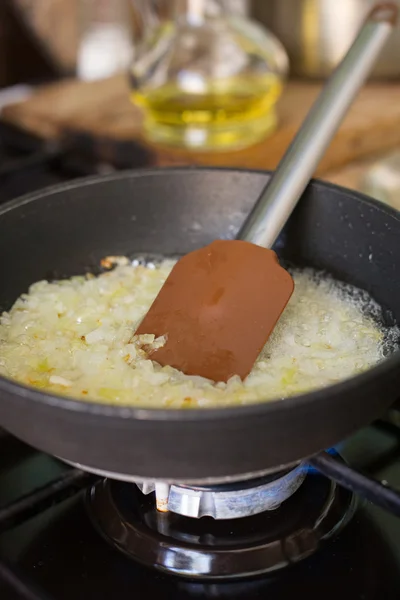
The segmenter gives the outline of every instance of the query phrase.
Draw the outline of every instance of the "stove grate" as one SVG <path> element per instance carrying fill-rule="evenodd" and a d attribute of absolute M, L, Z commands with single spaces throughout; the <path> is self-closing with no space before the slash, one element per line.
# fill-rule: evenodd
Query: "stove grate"
<path fill-rule="evenodd" d="M 98 478 L 92 475 L 77 469 L 73 469 L 65 472 L 60 477 L 46 485 L 36 489 L 32 492 L 19 498 L 0 509 L 0 533 L 17 526 L 25 521 L 74 495 L 82 489 L 84 489 L 93 484 Z"/>
<path fill-rule="evenodd" d="M 359 472 L 338 460 L 326 452 L 321 452 L 308 460 L 308 463 L 324 475 L 337 483 L 341 486 L 370 501 L 381 508 L 393 514 L 397 517 L 400 517 L 400 493 L 385 483 L 382 483 Z"/>

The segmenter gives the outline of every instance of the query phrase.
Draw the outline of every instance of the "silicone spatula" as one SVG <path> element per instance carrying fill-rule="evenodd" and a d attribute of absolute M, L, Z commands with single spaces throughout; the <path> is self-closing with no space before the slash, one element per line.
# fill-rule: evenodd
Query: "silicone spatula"
<path fill-rule="evenodd" d="M 189 375 L 198 375 L 217 382 L 225 382 L 234 374 L 243 379 L 248 375 L 286 306 L 294 289 L 292 277 L 279 263 L 272 246 L 300 198 L 318 163 L 385 43 L 397 19 L 396 4 L 386 3 L 375 5 L 350 49 L 325 86 L 235 240 L 218 240 L 181 258 L 175 265 L 149 310 L 135 333 L 165 336 L 165 344 L 151 353 L 150 358 L 163 366 L 169 365 Z"/>

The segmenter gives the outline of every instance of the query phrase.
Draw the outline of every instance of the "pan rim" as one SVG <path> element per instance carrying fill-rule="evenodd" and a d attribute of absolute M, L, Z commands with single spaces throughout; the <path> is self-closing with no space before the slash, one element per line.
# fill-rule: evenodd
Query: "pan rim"
<path fill-rule="evenodd" d="M 127 422 L 131 420 L 154 421 L 199 421 L 233 419 L 242 418 L 246 416 L 254 417 L 275 412 L 279 407 L 286 410 L 294 410 L 315 402 L 327 401 L 337 395 L 351 392 L 357 388 L 366 386 L 377 377 L 384 376 L 396 367 L 400 367 L 400 348 L 389 357 L 366 371 L 332 385 L 305 393 L 292 396 L 288 398 L 259 401 L 250 404 L 229 406 L 222 408 L 201 408 L 179 409 L 148 408 L 144 406 L 119 406 L 84 400 L 78 400 L 24 385 L 4 376 L 0 375 L 0 391 L 16 396 L 22 400 L 30 400 L 46 406 L 72 413 L 85 413 L 95 417 L 100 417 L 122 419 Z M 64 191 L 105 182 L 140 178 L 147 175 L 160 176 L 167 172 L 179 173 L 196 172 L 222 172 L 270 175 L 271 171 L 258 169 L 200 166 L 152 167 L 124 171 L 106 175 L 98 175 L 86 177 L 44 188 L 9 201 L 0 207 L 0 217 L 13 209 Z M 400 212 L 393 208 L 360 192 L 316 178 L 311 180 L 312 185 L 355 198 L 366 206 L 371 206 L 400 222 Z"/>

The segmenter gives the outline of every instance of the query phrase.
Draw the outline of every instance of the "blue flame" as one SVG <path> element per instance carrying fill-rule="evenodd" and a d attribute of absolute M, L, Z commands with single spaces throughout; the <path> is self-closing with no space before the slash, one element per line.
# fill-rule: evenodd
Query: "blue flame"
<path fill-rule="evenodd" d="M 332 447 L 328 449 L 326 449 L 326 451 L 327 453 L 333 456 L 338 457 L 340 456 L 340 454 L 337 447 Z M 308 473 L 313 474 L 315 474 L 320 473 L 315 468 L 310 465 L 307 465 L 308 471 Z"/>

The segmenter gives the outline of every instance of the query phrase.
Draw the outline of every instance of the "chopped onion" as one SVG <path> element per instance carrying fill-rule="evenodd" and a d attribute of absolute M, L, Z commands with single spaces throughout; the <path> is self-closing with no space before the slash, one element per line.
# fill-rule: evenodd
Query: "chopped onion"
<path fill-rule="evenodd" d="M 37 282 L 0 319 L 0 373 L 27 384 L 87 401 L 96 401 L 110 404 L 176 408 L 213 407 L 250 403 L 282 398 L 326 386 L 354 375 L 374 365 L 396 346 L 399 336 L 398 327 L 386 328 L 378 324 L 382 312 L 366 293 L 310 270 L 294 271 L 295 292 L 268 342 L 261 353 L 251 373 L 243 383 L 236 375 L 226 383 L 215 383 L 200 377 L 188 376 L 170 367 L 161 367 L 151 360 L 151 351 L 165 344 L 165 336 L 155 339 L 154 335 L 135 336 L 134 331 L 153 301 L 172 267 L 173 261 L 165 261 L 147 268 L 142 261 L 131 262 L 122 257 L 108 257 L 104 266 L 115 268 L 97 277 L 81 276 L 58 282 Z"/>

